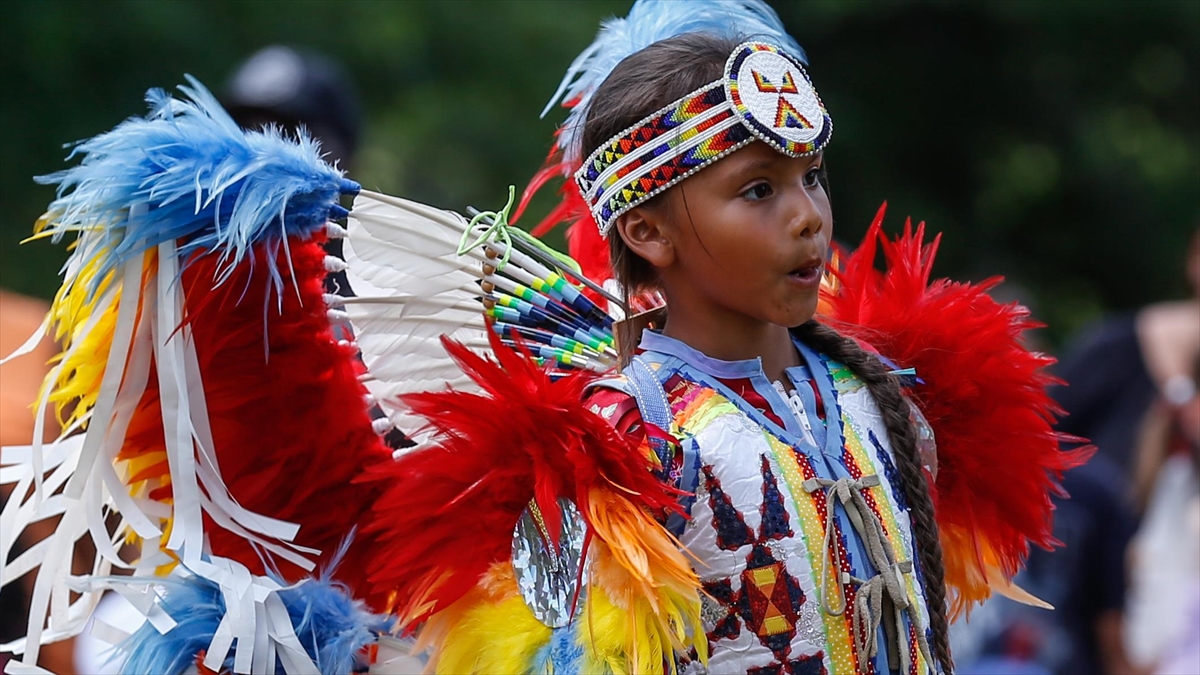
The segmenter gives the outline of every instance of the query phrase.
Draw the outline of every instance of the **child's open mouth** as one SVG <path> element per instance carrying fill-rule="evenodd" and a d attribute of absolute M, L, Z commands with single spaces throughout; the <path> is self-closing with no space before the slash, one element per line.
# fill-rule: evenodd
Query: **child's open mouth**
<path fill-rule="evenodd" d="M 788 279 L 797 284 L 806 287 L 815 286 L 820 282 L 822 265 L 820 261 L 806 264 L 794 270 L 788 274 Z"/>

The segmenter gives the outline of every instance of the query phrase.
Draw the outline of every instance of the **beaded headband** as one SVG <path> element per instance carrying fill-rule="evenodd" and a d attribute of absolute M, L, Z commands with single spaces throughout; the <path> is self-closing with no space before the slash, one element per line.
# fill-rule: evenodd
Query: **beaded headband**
<path fill-rule="evenodd" d="M 800 61 L 777 46 L 760 42 L 746 42 L 734 49 L 725 65 L 724 77 L 689 94 L 635 124 L 596 149 L 575 174 L 575 180 L 604 238 L 618 217 L 717 160 L 759 139 L 792 158 L 816 153 L 826 147 L 832 132 L 832 121 Z"/>

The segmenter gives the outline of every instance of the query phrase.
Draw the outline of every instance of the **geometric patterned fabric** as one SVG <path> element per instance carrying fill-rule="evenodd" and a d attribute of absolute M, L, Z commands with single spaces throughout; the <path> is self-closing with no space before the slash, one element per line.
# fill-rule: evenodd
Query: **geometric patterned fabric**
<path fill-rule="evenodd" d="M 897 475 L 883 422 L 871 393 L 847 367 L 797 345 L 819 390 L 829 440 L 819 447 L 802 437 L 798 414 L 777 392 L 756 362 L 715 361 L 663 335 L 650 333 L 643 337 L 641 358 L 652 367 L 672 410 L 671 435 L 677 439 L 671 463 L 672 484 L 688 487 L 693 497 L 683 504 L 691 517 L 679 535 L 681 545 L 700 562 L 694 567 L 705 589 L 703 623 L 709 646 L 710 672 L 744 672 L 756 675 L 850 675 L 863 672 L 886 673 L 894 664 L 883 625 L 878 628 L 878 654 L 861 653 L 855 643 L 866 638 L 853 618 L 860 584 L 875 575 L 861 538 L 840 504 L 832 514 L 824 491 L 809 491 L 804 484 L 814 479 L 877 479 L 862 491 L 868 513 L 879 524 L 894 560 L 917 562 L 908 507 Z M 929 624 L 919 564 L 901 580 L 904 594 L 915 615 L 903 617 L 899 642 L 908 659 L 905 675 L 929 675 L 932 670 L 916 634 Z M 637 403 L 628 415 L 619 395 L 595 401 L 619 430 L 641 422 Z M 618 381 L 606 385 L 630 395 L 629 386 Z M 804 411 L 805 419 L 817 424 L 816 410 Z M 741 382 L 749 382 L 752 390 L 739 395 Z M 832 575 L 821 574 L 826 563 L 835 566 Z M 847 607 L 838 615 L 824 607 Z"/>

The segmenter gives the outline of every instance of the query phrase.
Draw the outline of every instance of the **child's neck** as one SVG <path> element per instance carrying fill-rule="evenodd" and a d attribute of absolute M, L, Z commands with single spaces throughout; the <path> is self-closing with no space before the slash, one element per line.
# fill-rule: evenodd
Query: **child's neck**
<path fill-rule="evenodd" d="M 769 379 L 786 383 L 785 369 L 802 364 L 800 358 L 787 328 L 771 323 L 753 320 L 741 315 L 717 318 L 709 317 L 697 318 L 691 312 L 669 312 L 662 334 L 681 341 L 711 358 L 732 361 L 761 358 L 764 373 Z"/>

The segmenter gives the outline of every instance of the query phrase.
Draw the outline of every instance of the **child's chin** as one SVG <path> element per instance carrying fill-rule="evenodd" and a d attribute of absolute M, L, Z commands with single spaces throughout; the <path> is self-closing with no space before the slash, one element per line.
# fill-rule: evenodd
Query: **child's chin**
<path fill-rule="evenodd" d="M 781 317 L 782 320 L 775 323 L 791 328 L 804 324 L 813 318 L 815 314 L 817 306 L 817 300 L 815 294 L 812 298 L 803 302 L 798 303 L 788 311 L 786 317 Z"/>

